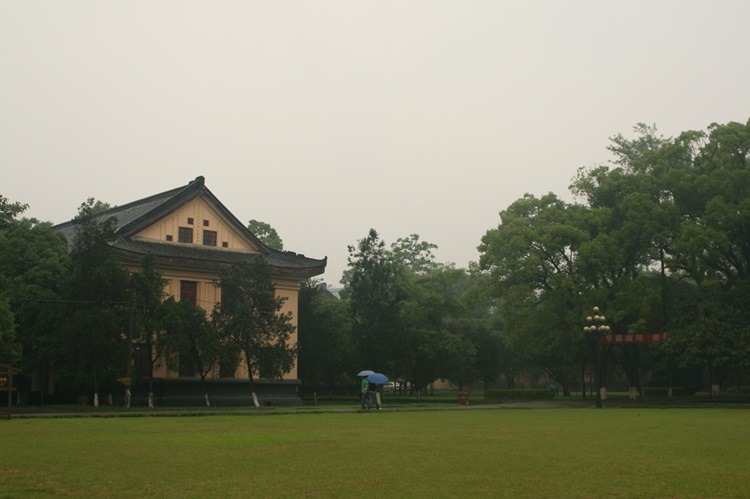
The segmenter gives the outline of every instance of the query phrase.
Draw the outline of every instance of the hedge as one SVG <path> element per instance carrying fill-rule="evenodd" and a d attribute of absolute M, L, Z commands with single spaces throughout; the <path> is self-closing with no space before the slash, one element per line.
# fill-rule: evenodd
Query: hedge
<path fill-rule="evenodd" d="M 555 392 L 548 389 L 507 389 L 503 390 L 490 390 L 485 393 L 485 401 L 498 400 L 496 401 L 507 400 L 533 400 L 550 399 L 555 397 Z"/>
<path fill-rule="evenodd" d="M 643 391 L 645 397 L 666 397 L 668 394 L 668 387 L 644 387 Z M 686 396 L 690 395 L 689 390 L 684 387 L 672 387 L 672 396 Z"/>

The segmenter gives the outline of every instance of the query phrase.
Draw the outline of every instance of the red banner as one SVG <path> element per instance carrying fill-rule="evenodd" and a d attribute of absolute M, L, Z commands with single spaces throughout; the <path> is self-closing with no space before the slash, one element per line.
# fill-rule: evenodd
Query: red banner
<path fill-rule="evenodd" d="M 609 334 L 600 336 L 599 341 L 600 344 L 625 344 L 648 343 L 655 343 L 663 341 L 667 338 L 667 333 L 643 333 L 641 334 Z"/>

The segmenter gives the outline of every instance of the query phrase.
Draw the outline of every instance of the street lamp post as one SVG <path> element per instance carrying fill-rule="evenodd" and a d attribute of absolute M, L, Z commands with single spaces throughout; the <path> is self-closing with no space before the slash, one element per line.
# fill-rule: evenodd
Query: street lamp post
<path fill-rule="evenodd" d="M 596 343 L 596 408 L 603 408 L 602 397 L 602 381 L 600 359 L 600 346 L 599 339 L 600 335 L 606 334 L 610 332 L 610 327 L 605 324 L 606 318 L 603 314 L 601 316 L 599 307 L 592 307 L 593 315 L 586 316 L 586 321 L 587 325 L 583 328 L 584 333 L 589 337 L 594 339 Z"/>

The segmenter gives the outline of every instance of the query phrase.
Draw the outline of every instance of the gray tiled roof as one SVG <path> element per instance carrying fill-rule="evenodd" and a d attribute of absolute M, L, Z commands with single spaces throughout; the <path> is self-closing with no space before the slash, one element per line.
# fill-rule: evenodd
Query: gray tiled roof
<path fill-rule="evenodd" d="M 185 186 L 167 191 L 105 211 L 97 215 L 97 219 L 115 218 L 117 239 L 110 244 L 119 253 L 130 258 L 138 258 L 146 254 L 151 254 L 163 261 L 180 262 L 204 268 L 213 268 L 239 262 L 244 259 L 251 258 L 257 253 L 190 244 L 172 243 L 141 239 L 131 237 L 138 231 L 157 221 L 191 200 L 199 196 L 207 197 L 219 209 L 230 224 L 256 246 L 275 273 L 306 277 L 322 274 L 328 259 L 313 259 L 287 251 L 278 251 L 267 247 L 253 234 L 205 187 L 203 177 L 198 177 Z M 75 226 L 72 221 L 55 226 L 54 229 L 64 234 L 70 245 L 75 237 Z"/>
<path fill-rule="evenodd" d="M 186 263 L 192 263 L 203 267 L 214 268 L 232 264 L 255 257 L 262 256 L 276 273 L 299 275 L 303 277 L 318 275 L 324 271 L 327 259 L 313 259 L 291 252 L 272 250 L 265 254 L 234 250 L 191 244 L 171 243 L 139 239 L 133 239 L 120 237 L 112 243 L 113 248 L 121 254 L 128 254 L 138 258 L 143 255 L 150 254 L 156 257 L 161 261 L 168 261 L 174 264 L 181 262 Z"/>

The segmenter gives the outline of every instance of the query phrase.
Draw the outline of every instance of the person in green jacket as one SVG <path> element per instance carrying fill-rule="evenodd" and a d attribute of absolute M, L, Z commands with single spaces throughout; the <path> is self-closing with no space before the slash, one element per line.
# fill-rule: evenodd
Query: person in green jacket
<path fill-rule="evenodd" d="M 361 407 L 364 411 L 366 399 L 368 396 L 368 388 L 369 382 L 366 377 L 363 377 L 361 384 L 360 395 Z"/>

